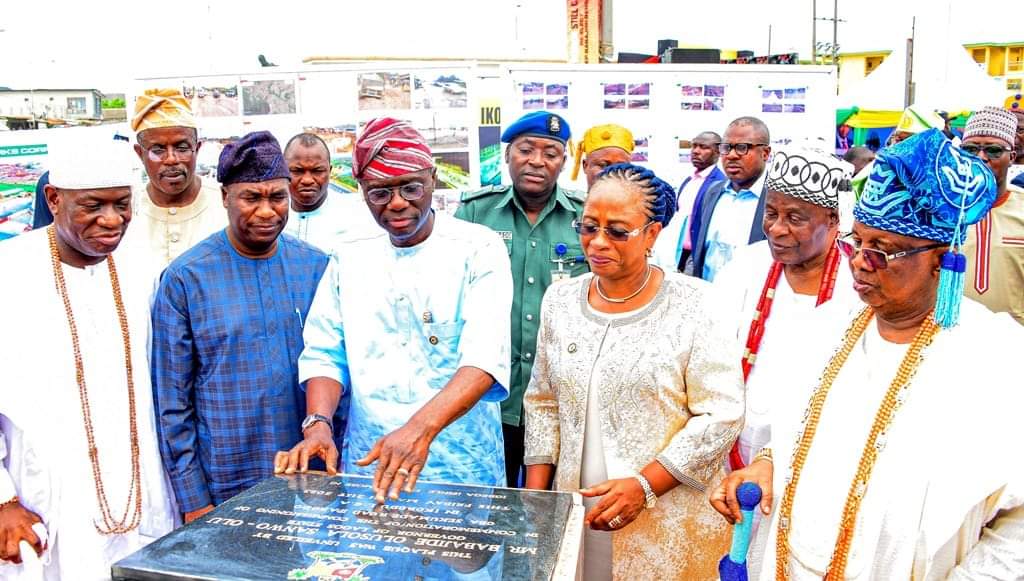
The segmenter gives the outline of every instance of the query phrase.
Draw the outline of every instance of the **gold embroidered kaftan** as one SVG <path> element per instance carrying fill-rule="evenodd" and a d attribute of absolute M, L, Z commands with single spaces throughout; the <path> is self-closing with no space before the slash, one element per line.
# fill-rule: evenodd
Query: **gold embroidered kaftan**
<path fill-rule="evenodd" d="M 723 477 L 723 461 L 741 429 L 744 406 L 742 378 L 735 352 L 723 325 L 716 325 L 705 282 L 668 272 L 654 300 L 634 314 L 621 318 L 604 317 L 588 308 L 587 296 L 592 274 L 553 284 L 544 297 L 535 368 L 525 398 L 527 464 L 556 463 L 554 489 L 573 492 L 580 488 L 588 392 L 599 394 L 601 439 L 609 479 L 633 476 L 654 458 L 682 484 L 660 497 L 655 508 L 643 511 L 635 521 L 613 534 L 613 574 L 616 579 L 717 579 L 717 561 L 727 552 L 731 529 L 708 503 L 709 489 Z"/>

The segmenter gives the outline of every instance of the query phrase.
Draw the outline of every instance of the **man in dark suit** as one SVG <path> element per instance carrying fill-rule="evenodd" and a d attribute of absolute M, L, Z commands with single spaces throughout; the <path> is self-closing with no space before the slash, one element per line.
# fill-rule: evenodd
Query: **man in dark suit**
<path fill-rule="evenodd" d="M 654 262 L 663 268 L 674 270 L 681 264 L 685 264 L 691 252 L 691 242 L 696 234 L 696 224 L 693 216 L 699 216 L 702 200 L 706 192 L 713 186 L 728 179 L 717 164 L 719 157 L 718 149 L 722 139 L 720 135 L 712 131 L 704 131 L 696 136 L 690 143 L 691 157 L 694 173 L 686 178 L 678 189 L 677 198 L 678 211 L 659 236 L 654 248 Z"/>
<path fill-rule="evenodd" d="M 680 270 L 711 282 L 720 268 L 730 260 L 736 247 L 764 240 L 765 236 L 761 226 L 764 208 L 763 192 L 765 168 L 771 152 L 769 130 L 762 120 L 754 117 L 740 117 L 730 123 L 719 147 L 722 165 L 727 179 L 708 188 L 704 195 L 699 209 L 695 207 L 691 222 L 697 229 L 692 238 L 692 250 L 689 256 L 681 260 Z"/>

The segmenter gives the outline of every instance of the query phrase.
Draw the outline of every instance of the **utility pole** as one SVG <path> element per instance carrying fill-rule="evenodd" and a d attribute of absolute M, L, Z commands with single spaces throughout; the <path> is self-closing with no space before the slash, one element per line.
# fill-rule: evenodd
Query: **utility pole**
<path fill-rule="evenodd" d="M 914 43 L 916 32 L 916 15 L 912 20 L 912 28 L 911 37 L 907 39 L 906 56 L 905 81 L 906 82 L 905 89 L 904 108 L 909 107 L 914 101 L 914 94 L 913 71 Z"/>
<path fill-rule="evenodd" d="M 812 54 L 811 52 L 812 60 L 812 64 L 817 64 L 817 48 L 816 33 L 817 19 L 816 4 L 817 0 L 811 0 L 812 6 Z"/>
<path fill-rule="evenodd" d="M 771 52 L 772 30 L 772 26 L 773 25 L 769 24 L 768 29 L 768 39 L 767 56 L 771 56 L 772 52 Z"/>
<path fill-rule="evenodd" d="M 837 54 L 838 49 L 837 38 L 837 31 L 839 19 L 838 18 L 838 0 L 834 0 L 833 25 L 833 36 L 832 59 L 832 64 L 838 67 Z"/>
<path fill-rule="evenodd" d="M 837 57 L 838 59 L 838 23 L 847 21 L 838 18 L 838 0 L 834 0 L 834 12 L 832 18 L 824 17 L 815 19 L 815 20 L 830 21 L 833 23 L 833 40 L 829 48 L 827 41 L 824 45 L 824 50 L 830 50 L 831 54 L 831 64 L 838 66 Z M 817 52 L 818 47 L 815 42 L 815 52 Z M 816 29 L 815 34 L 814 38 L 816 38 Z"/>

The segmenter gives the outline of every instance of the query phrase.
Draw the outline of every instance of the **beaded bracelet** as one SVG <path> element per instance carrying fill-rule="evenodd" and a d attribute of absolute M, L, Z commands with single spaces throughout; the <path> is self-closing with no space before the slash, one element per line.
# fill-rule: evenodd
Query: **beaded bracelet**
<path fill-rule="evenodd" d="M 17 504 L 19 503 L 19 498 L 16 494 L 14 497 L 2 503 L 0 503 L 0 509 L 6 508 L 7 506 Z"/>

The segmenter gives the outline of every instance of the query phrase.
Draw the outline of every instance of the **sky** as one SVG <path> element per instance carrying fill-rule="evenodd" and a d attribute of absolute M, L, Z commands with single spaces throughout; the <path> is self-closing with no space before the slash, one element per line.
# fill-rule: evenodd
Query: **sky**
<path fill-rule="evenodd" d="M 289 71 L 302 68 L 302 58 L 317 55 L 564 60 L 566 48 L 565 0 L 328 0 L 274 1 L 264 0 L 180 0 L 176 3 L 115 0 L 86 4 L 64 0 L 33 0 L 29 2 L 5 1 L 0 17 L 0 86 L 19 88 L 98 88 L 103 91 L 125 91 L 131 79 L 183 75 L 242 73 L 258 70 L 258 53 Z M 806 59 L 811 48 L 811 0 L 744 0 L 697 2 L 690 0 L 613 0 L 613 40 L 616 51 L 654 53 L 658 38 L 676 38 L 681 44 L 752 50 L 757 54 L 766 54 L 770 25 L 772 53 L 798 51 Z M 841 52 L 893 48 L 906 42 L 914 15 L 928 15 L 931 22 L 945 21 L 952 37 L 961 42 L 1024 40 L 1019 18 L 992 18 L 1000 13 L 1012 14 L 1013 0 L 970 1 L 966 0 L 840 0 L 838 40 Z M 832 22 L 818 22 L 818 41 L 832 41 Z M 818 0 L 818 17 L 832 17 L 834 1 Z"/>

